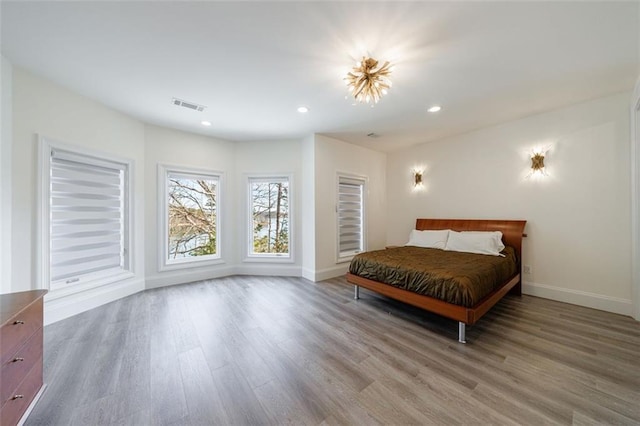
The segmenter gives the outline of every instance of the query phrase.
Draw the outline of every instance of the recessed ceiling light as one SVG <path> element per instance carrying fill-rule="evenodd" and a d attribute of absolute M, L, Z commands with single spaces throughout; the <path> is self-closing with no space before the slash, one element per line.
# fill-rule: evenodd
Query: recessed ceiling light
<path fill-rule="evenodd" d="M 431 107 L 426 110 L 431 113 L 439 112 L 442 109 L 441 106 L 437 105 L 435 105 Z"/>
<path fill-rule="evenodd" d="M 297 111 L 300 113 L 307 113 L 309 111 L 308 107 L 304 106 L 301 106 L 297 108 Z"/>
<path fill-rule="evenodd" d="M 201 121 L 201 124 L 204 126 L 211 126 L 212 123 L 208 121 Z"/>

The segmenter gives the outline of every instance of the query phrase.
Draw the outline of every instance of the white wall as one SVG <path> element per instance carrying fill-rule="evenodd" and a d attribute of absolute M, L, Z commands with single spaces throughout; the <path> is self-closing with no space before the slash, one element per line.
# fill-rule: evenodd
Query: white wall
<path fill-rule="evenodd" d="M 237 261 L 237 242 L 230 233 L 225 231 L 235 229 L 237 223 L 235 203 L 234 147 L 233 143 L 208 137 L 151 125 L 145 125 L 145 196 L 146 214 L 144 223 L 147 243 L 145 256 L 146 266 L 146 288 L 151 288 L 223 276 L 233 273 L 233 266 Z M 158 164 L 201 169 L 222 173 L 223 179 L 221 187 L 222 209 L 220 217 L 222 227 L 221 232 L 220 251 L 224 263 L 207 266 L 198 266 L 192 265 L 185 269 L 166 271 L 159 271 L 160 230 L 158 223 L 159 213 Z"/>
<path fill-rule="evenodd" d="M 144 283 L 144 126 L 139 122 L 14 66 L 13 73 L 13 115 L 12 220 L 13 235 L 12 242 L 12 277 L 10 290 L 14 292 L 40 288 L 41 284 L 36 282 L 38 236 L 35 231 L 37 220 L 37 135 L 41 135 L 81 147 L 129 158 L 135 160 L 133 176 L 134 208 L 133 224 L 134 236 L 132 243 L 134 278 L 115 285 L 106 286 L 84 292 L 68 298 L 58 299 L 51 292 L 45 299 L 45 322 L 49 323 L 58 319 L 107 302 L 143 289 Z"/>
<path fill-rule="evenodd" d="M 531 266 L 533 274 L 523 275 L 525 293 L 631 315 L 629 112 L 629 93 L 624 93 L 568 107 L 390 154 L 388 158 L 387 182 L 388 206 L 387 239 L 390 244 L 404 244 L 418 217 L 527 219 L 528 238 L 524 239 L 523 264 Z M 534 147 L 551 147 L 545 159 L 549 176 L 542 179 L 526 179 L 530 166 L 529 153 Z M 414 191 L 411 182 L 411 170 L 424 168 L 424 191 Z"/>
<path fill-rule="evenodd" d="M 240 142 L 235 144 L 235 165 L 236 171 L 234 192 L 237 211 L 237 225 L 235 229 L 234 238 L 238 241 L 237 254 L 239 261 L 236 273 L 241 274 L 265 274 L 295 276 L 301 276 L 302 254 L 302 190 L 303 186 L 302 167 L 302 142 L 297 140 L 279 141 Z M 247 260 L 248 223 L 249 217 L 248 192 L 247 177 L 251 175 L 268 175 L 272 174 L 291 175 L 292 179 L 290 183 L 290 224 L 292 243 L 290 248 L 292 256 L 290 260 L 285 262 L 261 261 L 257 259 Z"/>
<path fill-rule="evenodd" d="M 146 289 L 235 274 L 300 275 L 302 237 L 300 216 L 301 188 L 301 145 L 299 141 L 274 141 L 235 143 L 175 130 L 149 125 L 145 125 L 145 196 L 146 214 L 145 221 L 146 243 Z M 165 271 L 159 269 L 160 230 L 158 226 L 158 195 L 158 164 L 193 168 L 221 172 L 224 177 L 221 195 L 221 249 L 222 263 L 205 266 L 192 265 L 184 269 Z M 246 261 L 247 221 L 248 197 L 246 179 L 249 174 L 291 174 L 293 193 L 292 217 L 294 243 L 292 247 L 293 262 Z"/>
<path fill-rule="evenodd" d="M 0 294 L 11 292 L 11 270 L 12 252 L 11 248 L 12 228 L 11 220 L 12 172 L 12 66 L 5 58 L 0 56 L 1 63 L 0 74 L 0 89 L 1 93 L 0 106 L 0 226 Z"/>
<path fill-rule="evenodd" d="M 348 268 L 348 263 L 337 263 L 337 228 L 336 205 L 337 177 L 338 173 L 352 174 L 366 178 L 368 190 L 365 199 L 365 212 L 367 236 L 366 240 L 367 250 L 384 249 L 386 237 L 386 158 L 386 154 L 378 152 L 320 135 L 315 135 L 314 167 L 315 187 L 315 262 L 314 278 L 306 277 L 317 281 L 344 274 Z"/>

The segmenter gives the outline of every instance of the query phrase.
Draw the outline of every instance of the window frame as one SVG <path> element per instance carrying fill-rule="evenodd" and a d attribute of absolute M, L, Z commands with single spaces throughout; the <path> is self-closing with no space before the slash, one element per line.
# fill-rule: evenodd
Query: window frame
<path fill-rule="evenodd" d="M 38 155 L 39 159 L 38 172 L 38 190 L 39 216 L 36 228 L 39 236 L 38 248 L 36 281 L 40 288 L 48 289 L 53 297 L 62 297 L 135 277 L 133 226 L 134 214 L 134 201 L 133 194 L 135 170 L 133 159 L 126 158 L 68 143 L 44 136 L 38 134 Z M 51 153 L 55 150 L 65 152 L 90 160 L 86 164 L 103 165 L 107 163 L 114 163 L 123 166 L 124 173 L 123 192 L 123 230 L 121 235 L 123 252 L 123 265 L 120 270 L 100 271 L 79 276 L 77 280 L 70 283 L 63 284 L 51 282 L 51 166 Z"/>
<path fill-rule="evenodd" d="M 222 203 L 224 180 L 224 172 L 194 167 L 165 164 L 158 164 L 158 203 L 157 207 L 158 221 L 158 269 L 162 272 L 188 268 L 209 266 L 224 263 L 221 234 L 223 218 Z M 194 177 L 213 178 L 217 180 L 216 191 L 216 254 L 171 260 L 169 258 L 168 234 L 169 200 L 168 180 L 170 174 L 193 175 Z"/>
<path fill-rule="evenodd" d="M 245 202 L 246 204 L 244 209 L 245 215 L 244 227 L 245 231 L 244 255 L 243 262 L 293 263 L 295 262 L 294 255 L 295 228 L 294 225 L 294 203 L 295 199 L 294 192 L 294 181 L 292 173 L 249 173 L 244 175 L 244 186 L 246 190 Z M 254 180 L 271 180 L 286 180 L 288 183 L 288 198 L 289 238 L 289 252 L 287 255 L 270 253 L 252 253 L 253 232 L 252 225 L 252 196 L 251 185 Z"/>
<path fill-rule="evenodd" d="M 367 203 L 368 177 L 350 173 L 338 172 L 336 175 L 335 191 L 336 203 L 335 213 L 336 235 L 335 239 L 336 243 L 335 247 L 336 251 L 336 263 L 341 263 L 350 262 L 356 254 L 367 251 Z M 360 181 L 362 186 L 362 192 L 361 213 L 362 217 L 361 222 L 361 238 L 362 250 L 358 252 L 350 252 L 349 254 L 343 255 L 340 250 L 340 223 L 339 210 L 340 184 L 341 178 L 358 181 Z"/>

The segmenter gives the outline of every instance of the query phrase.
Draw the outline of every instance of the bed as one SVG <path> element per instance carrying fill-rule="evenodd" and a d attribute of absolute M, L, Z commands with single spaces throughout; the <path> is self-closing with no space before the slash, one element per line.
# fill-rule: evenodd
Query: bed
<path fill-rule="evenodd" d="M 354 285 L 355 299 L 359 299 L 359 288 L 363 287 L 383 295 L 458 321 L 458 342 L 466 343 L 466 325 L 473 325 L 503 297 L 509 293 L 521 295 L 521 261 L 523 233 L 526 221 L 513 220 L 416 219 L 416 230 L 493 231 L 502 231 L 502 241 L 506 247 L 502 256 L 491 256 L 414 247 L 393 247 L 382 250 L 364 253 L 353 258 L 346 280 Z M 428 276 L 424 282 L 421 274 Z"/>

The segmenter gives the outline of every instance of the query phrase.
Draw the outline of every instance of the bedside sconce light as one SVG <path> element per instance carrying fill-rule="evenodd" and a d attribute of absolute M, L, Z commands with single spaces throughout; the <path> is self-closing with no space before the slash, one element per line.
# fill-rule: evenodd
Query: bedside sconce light
<path fill-rule="evenodd" d="M 422 172 L 418 171 L 415 171 L 414 174 L 414 185 L 415 187 L 422 186 Z"/>
<path fill-rule="evenodd" d="M 531 171 L 527 177 L 528 178 L 532 176 L 540 177 L 544 176 L 548 176 L 547 171 L 546 173 L 544 161 L 547 149 L 542 150 L 538 149 L 531 152 Z"/>
<path fill-rule="evenodd" d="M 544 154 L 540 153 L 536 153 L 531 157 L 532 163 L 531 167 L 533 172 L 539 172 L 544 174 Z"/>

